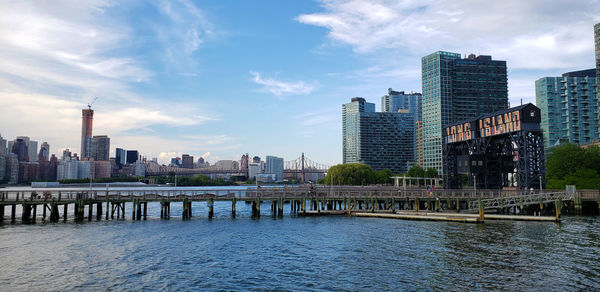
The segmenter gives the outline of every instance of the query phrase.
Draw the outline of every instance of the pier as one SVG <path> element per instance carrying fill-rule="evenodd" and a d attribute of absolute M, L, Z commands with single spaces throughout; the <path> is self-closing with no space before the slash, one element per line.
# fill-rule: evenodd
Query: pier
<path fill-rule="evenodd" d="M 417 220 L 451 221 L 481 223 L 485 220 L 516 220 L 559 221 L 562 214 L 581 214 L 584 208 L 600 210 L 600 193 L 596 191 L 579 191 L 575 192 L 559 191 L 525 194 L 518 191 L 484 190 L 440 190 L 429 192 L 422 190 L 383 186 L 365 187 L 338 186 L 334 187 L 274 187 L 238 189 L 173 189 L 161 187 L 139 189 L 135 187 L 115 190 L 92 190 L 80 188 L 53 190 L 20 189 L 0 191 L 0 223 L 6 221 L 17 222 L 17 205 L 21 208 L 20 219 L 22 223 L 35 223 L 39 220 L 55 222 L 69 218 L 79 221 L 126 219 L 147 220 L 148 204 L 160 204 L 160 219 L 171 219 L 171 204 L 181 204 L 181 219 L 186 220 L 192 218 L 192 202 L 206 202 L 208 209 L 208 218 L 214 217 L 214 202 L 231 202 L 231 217 L 236 217 L 236 202 L 244 202 L 252 205 L 252 216 L 261 217 L 261 206 L 270 205 L 270 214 L 274 216 L 284 216 L 284 206 L 288 206 L 290 213 L 299 216 L 339 215 Z M 132 209 L 126 210 L 126 204 Z"/>

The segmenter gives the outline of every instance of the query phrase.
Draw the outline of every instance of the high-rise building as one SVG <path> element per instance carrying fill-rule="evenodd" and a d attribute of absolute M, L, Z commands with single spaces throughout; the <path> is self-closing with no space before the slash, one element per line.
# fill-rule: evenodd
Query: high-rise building
<path fill-rule="evenodd" d="M 63 150 L 63 152 L 61 160 L 70 160 L 72 156 L 72 154 L 70 150 L 70 149 L 66 148 L 68 149 Z"/>
<path fill-rule="evenodd" d="M 81 146 L 80 155 L 82 159 L 83 158 L 92 157 L 92 132 L 93 116 L 94 112 L 91 108 L 89 109 L 82 109 L 82 123 Z"/>
<path fill-rule="evenodd" d="M 248 166 L 248 178 L 251 180 L 255 180 L 257 175 L 261 173 L 261 164 L 259 163 L 249 163 Z"/>
<path fill-rule="evenodd" d="M 189 155 L 190 154 L 183 154 L 182 157 L 182 168 L 186 168 L 190 169 L 194 168 L 194 157 Z"/>
<path fill-rule="evenodd" d="M 599 23 L 594 26 L 595 46 L 596 69 L 596 74 L 597 96 L 597 100 L 600 101 L 600 89 L 597 88 L 600 87 L 600 23 Z M 599 134 L 600 137 L 600 132 Z M 600 127 L 599 130 L 600 131 Z"/>
<path fill-rule="evenodd" d="M 421 93 L 414 93 L 412 92 L 407 94 L 403 91 L 395 91 L 390 88 L 388 90 L 388 94 L 381 97 L 381 112 L 404 112 L 408 111 L 412 115 L 415 122 L 414 128 L 415 132 L 413 136 L 413 146 L 414 150 L 413 152 L 414 156 L 412 160 L 418 164 L 419 164 L 418 154 L 420 153 L 419 148 L 420 144 L 418 138 L 418 127 L 421 123 L 422 119 L 422 97 Z"/>
<path fill-rule="evenodd" d="M 17 155 L 19 161 L 28 162 L 29 162 L 29 151 L 27 146 L 27 142 L 22 138 L 17 138 L 13 143 L 12 147 L 11 152 Z"/>
<path fill-rule="evenodd" d="M 40 150 L 38 156 L 38 160 L 41 161 L 48 161 L 50 157 L 49 149 L 49 145 L 47 142 L 43 142 L 40 148 Z"/>
<path fill-rule="evenodd" d="M 6 173 L 9 179 L 8 185 L 9 184 L 17 184 L 19 179 L 18 174 L 19 176 L 19 159 L 17 154 L 11 153 L 7 155 L 7 162 Z"/>
<path fill-rule="evenodd" d="M 7 154 L 7 140 L 2 138 L 1 134 L 0 137 L 0 156 L 6 156 Z"/>
<path fill-rule="evenodd" d="M 283 158 L 281 158 L 273 156 L 266 156 L 266 173 L 273 174 L 277 175 L 276 176 L 276 181 L 284 180 L 283 179 L 284 162 Z"/>
<path fill-rule="evenodd" d="M 27 150 L 29 159 L 28 161 L 32 162 L 37 161 L 38 154 L 37 151 L 37 141 L 33 141 L 27 136 L 18 136 L 16 137 L 18 138 L 13 141 L 9 142 L 9 151 L 12 151 L 12 148 L 17 139 L 22 139 L 27 147 Z"/>
<path fill-rule="evenodd" d="M 38 159 L 38 153 L 37 148 L 38 142 L 36 141 L 29 140 L 28 143 L 28 150 L 29 154 L 30 162 L 36 162 Z"/>
<path fill-rule="evenodd" d="M 448 52 L 439 51 L 422 58 L 422 81 L 423 99 L 422 104 L 423 134 L 423 167 L 427 168 L 432 167 L 437 169 L 441 174 L 442 168 L 442 128 L 450 123 L 475 117 L 482 114 L 497 111 L 508 107 L 507 67 L 505 61 L 492 60 L 491 56 L 476 56 L 472 54 L 465 58 L 461 58 L 460 54 Z"/>
<path fill-rule="evenodd" d="M 0 155 L 0 183 L 4 183 L 5 177 L 6 179 L 6 170 L 7 156 L 5 155 Z"/>
<path fill-rule="evenodd" d="M 415 115 L 415 120 L 418 121 L 422 120 L 421 116 L 422 108 L 422 93 L 406 93 L 403 91 L 395 91 L 390 88 L 388 90 L 388 94 L 381 97 L 381 112 L 397 112 L 401 109 L 404 110 L 408 110 Z"/>
<path fill-rule="evenodd" d="M 126 162 L 126 150 L 125 150 L 121 148 L 116 148 L 115 162 L 118 168 L 121 169 L 124 164 L 125 166 Z"/>
<path fill-rule="evenodd" d="M 139 152 L 136 150 L 127 150 L 126 153 L 126 163 L 128 164 L 132 164 L 138 161 L 139 157 Z"/>
<path fill-rule="evenodd" d="M 544 147 L 547 148 L 563 143 L 587 144 L 598 139 L 598 104 L 596 80 L 596 69 L 585 70 L 566 73 L 559 77 L 546 77 L 536 80 L 536 105 L 541 109 L 541 126 L 544 137 Z"/>
<path fill-rule="evenodd" d="M 407 171 L 410 165 L 414 164 L 414 138 L 415 120 L 409 110 L 399 110 L 395 112 L 375 112 L 375 104 L 366 102 L 365 98 L 355 97 L 350 102 L 342 106 L 343 132 L 343 163 L 364 163 L 376 170 L 388 169 L 395 173 L 402 173 Z"/>
<path fill-rule="evenodd" d="M 110 148 L 110 138 L 105 135 L 101 135 L 103 136 L 93 136 L 91 144 L 91 155 L 90 157 L 94 159 L 96 161 L 107 161 L 109 160 Z"/>
<path fill-rule="evenodd" d="M 243 154 L 240 160 L 240 168 L 242 171 L 246 171 L 248 170 L 249 156 L 247 152 L 244 156 Z"/>

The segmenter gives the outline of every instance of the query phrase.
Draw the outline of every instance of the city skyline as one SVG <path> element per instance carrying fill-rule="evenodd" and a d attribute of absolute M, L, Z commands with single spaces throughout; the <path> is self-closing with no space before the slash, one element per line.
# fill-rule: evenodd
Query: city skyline
<path fill-rule="evenodd" d="M 110 156 L 114 158 L 115 148 L 136 149 L 144 156 L 159 158 L 162 164 L 185 153 L 214 162 L 221 159 L 237 159 L 246 152 L 264 157 L 268 154 L 293 159 L 305 151 L 315 160 L 332 165 L 341 162 L 341 121 L 339 106 L 355 95 L 377 102 L 387 88 L 409 92 L 421 92 L 420 58 L 440 49 L 465 54 L 491 55 L 496 59 L 507 61 L 510 104 L 535 102 L 535 79 L 594 66 L 593 26 L 600 21 L 598 1 L 578 3 L 567 2 L 489 3 L 496 13 L 492 18 L 480 8 L 460 2 L 447 3 L 431 1 L 387 3 L 378 1 L 337 1 L 302 3 L 199 3 L 184 1 L 165 1 L 154 4 L 135 2 L 66 2 L 45 3 L 31 2 L 2 3 L 0 25 L 12 28 L 0 36 L 0 61 L 0 133 L 7 141 L 21 135 L 51 145 L 51 154 L 60 154 L 65 147 L 79 153 L 81 138 L 81 110 L 95 98 L 94 133 L 103 133 L 111 138 Z"/>

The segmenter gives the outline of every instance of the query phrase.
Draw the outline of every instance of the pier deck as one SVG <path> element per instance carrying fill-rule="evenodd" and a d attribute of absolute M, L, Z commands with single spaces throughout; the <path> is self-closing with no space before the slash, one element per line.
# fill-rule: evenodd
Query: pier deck
<path fill-rule="evenodd" d="M 61 218 L 67 220 L 68 205 L 73 205 L 73 216 L 76 220 L 107 219 L 124 219 L 126 213 L 125 204 L 131 205 L 131 219 L 136 220 L 146 219 L 148 203 L 160 203 L 161 218 L 171 218 L 171 203 L 182 204 L 182 219 L 192 218 L 192 202 L 207 202 L 209 219 L 214 216 L 214 202 L 221 201 L 231 202 L 231 215 L 236 217 L 236 203 L 242 201 L 252 204 L 253 216 L 261 216 L 260 207 L 266 202 L 271 204 L 271 213 L 282 217 L 284 206 L 288 204 L 292 213 L 301 216 L 336 215 L 347 214 L 352 216 L 423 220 L 434 220 L 468 222 L 482 222 L 486 219 L 499 220 L 519 220 L 558 221 L 563 213 L 576 213 L 581 211 L 583 201 L 580 193 L 550 192 L 535 194 L 526 194 L 516 191 L 501 191 L 497 190 L 469 191 L 441 190 L 430 192 L 417 189 L 408 190 L 395 187 L 345 187 L 274 187 L 238 189 L 205 189 L 135 188 L 109 190 L 87 189 L 77 189 L 43 190 L 29 189 L 0 191 L 0 222 L 5 220 L 6 207 L 9 207 L 11 223 L 16 220 L 16 206 L 20 204 L 22 222 L 34 222 L 38 216 L 38 205 L 42 210 L 42 220 L 46 220 L 47 214 L 50 221 L 55 222 Z M 600 194 L 596 201 L 598 205 L 600 209 Z M 586 201 L 590 202 L 590 197 L 586 196 Z"/>

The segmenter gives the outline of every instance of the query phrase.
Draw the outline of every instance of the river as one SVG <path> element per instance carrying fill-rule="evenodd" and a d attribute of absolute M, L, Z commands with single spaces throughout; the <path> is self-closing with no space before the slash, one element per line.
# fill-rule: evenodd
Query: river
<path fill-rule="evenodd" d="M 251 218 L 251 206 L 238 201 L 236 219 L 231 218 L 231 205 L 227 202 L 215 202 L 215 218 L 208 220 L 206 202 L 194 202 L 192 220 L 181 221 L 181 204 L 173 203 L 170 220 L 161 220 L 159 203 L 149 203 L 148 220 L 139 221 L 121 220 L 45 223 L 0 225 L 0 291 L 30 290 L 73 290 L 86 291 L 109 290 L 244 290 L 348 291 L 451 290 L 528 290 L 533 291 L 600 290 L 600 217 L 563 217 L 562 223 L 534 222 L 490 221 L 480 224 L 410 221 L 340 216 L 320 217 L 295 217 L 286 205 L 284 217 L 271 217 L 268 202 L 263 205 L 260 219 Z"/>

